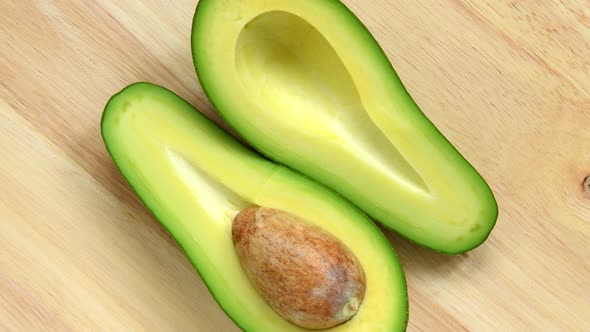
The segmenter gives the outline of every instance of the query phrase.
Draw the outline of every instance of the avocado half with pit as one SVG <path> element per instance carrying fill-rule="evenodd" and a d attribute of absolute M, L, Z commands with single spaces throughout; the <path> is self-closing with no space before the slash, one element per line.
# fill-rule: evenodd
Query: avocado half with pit
<path fill-rule="evenodd" d="M 441 252 L 460 253 L 476 247 L 488 237 L 497 219 L 497 205 L 491 190 L 482 177 L 424 115 L 404 87 L 386 56 L 371 34 L 347 7 L 337 0 L 200 0 L 193 22 L 192 45 L 194 64 L 203 89 L 218 112 L 246 141 L 266 156 L 303 173 L 327 185 L 354 203 L 376 220 L 416 242 Z"/>
<path fill-rule="evenodd" d="M 363 301 L 353 319 L 327 330 L 340 332 L 349 331 L 359 332 L 398 331 L 405 329 L 408 313 L 407 289 L 403 273 L 394 251 L 382 233 L 360 210 L 328 188 L 286 167 L 270 161 L 244 146 L 175 94 L 161 87 L 146 83 L 138 83 L 128 87 L 111 98 L 104 111 L 101 125 L 103 138 L 109 152 L 120 171 L 146 206 L 181 246 L 222 309 L 242 329 L 248 331 L 306 331 L 284 319 L 271 308 L 257 292 L 242 268 L 232 242 L 232 220 L 239 211 L 255 206 L 281 210 L 304 219 L 329 233 L 350 249 L 364 270 L 366 285 Z"/>

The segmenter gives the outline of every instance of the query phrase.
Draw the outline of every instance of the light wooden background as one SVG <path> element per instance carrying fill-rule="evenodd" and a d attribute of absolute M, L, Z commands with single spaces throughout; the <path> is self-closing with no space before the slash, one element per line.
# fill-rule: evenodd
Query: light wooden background
<path fill-rule="evenodd" d="M 0 1 L 0 330 L 211 331 L 235 331 L 233 323 L 224 316 L 179 248 L 135 198 L 107 155 L 100 138 L 99 121 L 103 106 L 112 93 L 135 81 L 152 81 L 172 89 L 209 115 L 213 113 L 197 82 L 191 60 L 188 36 L 196 0 L 7 1 Z M 483 174 L 497 195 L 501 215 L 489 241 L 470 254 L 450 257 L 434 253 L 387 233 L 401 258 L 408 277 L 410 300 L 409 331 L 590 331 L 590 190 L 584 194 L 583 179 L 590 174 L 590 1 L 584 0 L 350 0 L 345 1 L 378 38 L 412 95 L 441 130 Z"/>

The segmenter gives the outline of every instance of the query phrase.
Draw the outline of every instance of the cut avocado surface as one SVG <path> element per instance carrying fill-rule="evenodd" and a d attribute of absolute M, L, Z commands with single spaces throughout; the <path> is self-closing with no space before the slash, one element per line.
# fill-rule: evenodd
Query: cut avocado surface
<path fill-rule="evenodd" d="M 386 56 L 371 34 L 346 6 L 336 0 L 200 0 L 193 22 L 192 45 L 194 64 L 202 86 L 218 112 L 242 137 L 263 154 L 326 184 L 353 202 L 376 220 L 416 242 L 441 252 L 458 253 L 472 249 L 482 243 L 491 231 L 497 218 L 497 205 L 491 190 L 480 175 L 424 115 L 404 87 Z"/>
<path fill-rule="evenodd" d="M 239 327 L 247 331 L 306 331 L 282 319 L 256 291 L 242 269 L 232 243 L 232 221 L 237 212 L 252 205 L 280 209 L 301 217 L 319 226 L 339 239 L 354 253 L 364 270 L 367 283 L 365 297 L 360 309 L 352 320 L 326 331 L 351 331 L 358 332 L 399 331 L 405 328 L 408 313 L 406 284 L 401 267 L 389 243 L 377 227 L 359 210 L 339 195 L 322 185 L 283 166 L 271 162 L 245 147 L 175 94 L 161 87 L 146 83 L 137 83 L 126 88 L 114 96 L 107 104 L 102 118 L 102 135 L 108 150 L 120 171 L 144 203 L 182 247 L 220 306 Z"/>

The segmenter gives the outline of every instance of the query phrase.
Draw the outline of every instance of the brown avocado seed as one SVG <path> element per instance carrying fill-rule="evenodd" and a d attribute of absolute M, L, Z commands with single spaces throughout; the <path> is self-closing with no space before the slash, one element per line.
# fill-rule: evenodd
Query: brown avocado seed
<path fill-rule="evenodd" d="M 338 239 L 324 230 L 299 217 L 281 210 L 259 207 L 252 207 L 240 211 L 233 221 L 232 232 L 233 243 L 241 264 L 251 282 L 269 305 L 284 318 L 298 326 L 310 329 L 320 329 L 329 328 L 346 322 L 357 313 L 364 297 L 366 281 L 363 269 L 353 253 Z"/>

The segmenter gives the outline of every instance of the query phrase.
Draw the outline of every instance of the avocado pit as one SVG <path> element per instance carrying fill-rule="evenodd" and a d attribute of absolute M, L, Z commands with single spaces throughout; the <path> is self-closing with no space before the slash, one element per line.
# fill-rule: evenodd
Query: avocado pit
<path fill-rule="evenodd" d="M 268 304 L 285 319 L 299 326 L 310 329 L 325 329 L 341 324 L 351 319 L 358 312 L 364 296 L 366 283 L 363 269 L 351 250 L 335 237 L 322 229 L 299 217 L 281 210 L 261 207 L 252 207 L 240 211 L 234 219 L 232 229 L 233 243 L 241 264 L 251 282 Z"/>

